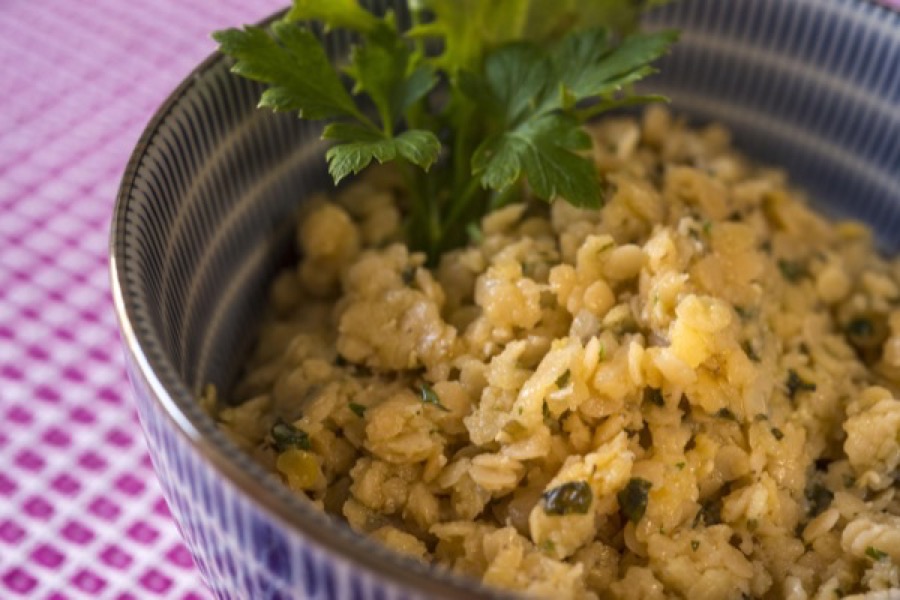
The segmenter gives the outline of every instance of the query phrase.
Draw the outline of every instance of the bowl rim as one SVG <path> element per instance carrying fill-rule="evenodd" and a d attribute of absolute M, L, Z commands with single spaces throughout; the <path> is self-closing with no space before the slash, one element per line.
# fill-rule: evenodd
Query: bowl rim
<path fill-rule="evenodd" d="M 125 238 L 126 221 L 134 200 L 132 194 L 141 165 L 161 126 L 184 98 L 188 96 L 205 74 L 228 59 L 216 50 L 190 71 L 157 109 L 142 132 L 126 166 L 117 194 L 110 227 L 109 246 L 109 272 L 114 308 L 124 349 L 152 393 L 151 400 L 190 448 L 237 490 L 242 498 L 264 512 L 273 521 L 287 528 L 286 535 L 300 538 L 318 551 L 347 564 L 366 568 L 370 577 L 383 580 L 397 590 L 422 593 L 429 597 L 468 600 L 519 597 L 500 590 L 490 589 L 479 581 L 437 566 L 406 557 L 355 531 L 344 523 L 328 516 L 288 491 L 282 482 L 278 481 L 217 430 L 213 419 L 200 409 L 196 398 L 178 374 L 175 366 L 162 350 L 162 344 L 154 333 L 141 336 L 134 320 L 140 317 L 134 298 L 138 291 L 129 288 L 127 246 Z M 255 24 L 264 28 L 285 13 L 283 8 Z M 184 409 L 192 403 L 198 404 L 194 416 Z M 155 469 L 157 458 L 151 454 Z M 149 436 L 142 420 L 145 437 Z"/>

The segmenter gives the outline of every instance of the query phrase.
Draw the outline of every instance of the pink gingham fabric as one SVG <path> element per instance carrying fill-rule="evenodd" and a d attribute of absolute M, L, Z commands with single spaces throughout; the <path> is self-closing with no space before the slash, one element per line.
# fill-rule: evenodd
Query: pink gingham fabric
<path fill-rule="evenodd" d="M 130 397 L 108 284 L 107 249 L 110 218 L 120 176 L 143 128 L 166 95 L 215 47 L 208 35 L 213 29 L 256 21 L 285 4 L 287 0 L 0 0 L 0 598 L 74 599 L 205 598 L 209 596 L 172 521 L 151 466 Z"/>

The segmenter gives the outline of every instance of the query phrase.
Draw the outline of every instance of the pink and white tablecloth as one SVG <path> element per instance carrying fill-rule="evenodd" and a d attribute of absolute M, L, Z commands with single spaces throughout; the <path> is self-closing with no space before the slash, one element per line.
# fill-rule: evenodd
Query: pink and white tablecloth
<path fill-rule="evenodd" d="M 209 597 L 174 526 L 155 479 L 131 402 L 108 285 L 107 252 L 109 222 L 118 185 L 130 152 L 154 110 L 186 74 L 215 47 L 208 34 L 216 28 L 254 21 L 287 3 L 281 0 L 0 0 L 0 598 L 204 598 Z"/>

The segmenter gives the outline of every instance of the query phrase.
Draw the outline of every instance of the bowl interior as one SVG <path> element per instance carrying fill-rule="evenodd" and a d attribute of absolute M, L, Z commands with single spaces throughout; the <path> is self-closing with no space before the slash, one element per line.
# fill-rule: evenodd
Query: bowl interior
<path fill-rule="evenodd" d="M 260 88 L 230 74 L 224 61 L 215 57 L 201 67 L 171 98 L 148 129 L 127 171 L 117 209 L 112 246 L 124 315 L 135 334 L 137 348 L 179 412 L 207 439 L 214 451 L 233 458 L 280 501 L 302 530 L 305 511 L 297 500 L 277 491 L 278 484 L 242 457 L 200 410 L 194 397 L 207 382 L 228 393 L 252 336 L 268 282 L 288 253 L 296 210 L 304 198 L 329 186 L 318 129 L 289 115 L 274 115 L 255 109 Z M 873 225 L 886 251 L 900 250 L 900 51 L 900 15 L 873 4 L 851 0 L 685 0 L 653 12 L 647 19 L 648 26 L 681 28 L 682 39 L 649 86 L 671 97 L 673 108 L 699 122 L 720 121 L 731 128 L 738 146 L 759 161 L 786 168 L 795 184 L 808 190 L 810 197 L 827 212 L 859 218 Z M 346 52 L 348 39 L 333 38 L 329 49 L 336 55 Z"/>

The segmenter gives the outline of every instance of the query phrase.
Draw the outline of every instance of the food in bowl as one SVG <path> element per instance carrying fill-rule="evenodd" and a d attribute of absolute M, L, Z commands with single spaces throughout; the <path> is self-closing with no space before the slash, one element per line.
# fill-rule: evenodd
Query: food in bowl
<path fill-rule="evenodd" d="M 868 228 L 856 222 L 832 222 L 811 209 L 779 170 L 755 165 L 731 147 L 728 132 L 717 124 L 694 130 L 656 106 L 637 118 L 613 118 L 592 126 L 593 160 L 610 186 L 602 210 L 581 210 L 564 203 L 523 202 L 492 212 L 482 220 L 478 240 L 443 255 L 434 269 L 424 267 L 425 256 L 407 249 L 400 224 L 403 185 L 393 170 L 379 170 L 306 207 L 298 228 L 299 264 L 277 276 L 257 347 L 228 406 L 215 412 L 223 430 L 293 490 L 396 550 L 482 579 L 490 585 L 548 597 L 829 597 L 899 587 L 900 505 L 896 473 L 900 460 L 900 287 L 900 263 L 879 256 Z"/>
<path fill-rule="evenodd" d="M 271 39 L 259 29 L 220 37 L 241 73 L 270 83 L 264 105 L 338 119 L 325 133 L 339 143 L 329 152 L 331 172 L 338 180 L 370 163 L 401 157 L 401 168 L 370 171 L 336 195 L 306 204 L 297 235 L 302 261 L 273 283 L 270 313 L 246 375 L 225 404 L 211 391 L 205 400 L 228 434 L 298 493 L 400 552 L 480 578 L 489 585 L 542 596 L 587 597 L 837 596 L 899 587 L 900 513 L 895 495 L 900 448 L 900 403 L 895 398 L 900 362 L 897 264 L 878 257 L 866 227 L 829 221 L 810 210 L 779 171 L 755 166 L 732 149 L 723 127 L 693 130 L 656 107 L 637 120 L 616 118 L 581 129 L 595 111 L 630 102 L 617 90 L 644 75 L 671 37 L 620 37 L 612 46 L 598 29 L 567 36 L 551 51 L 506 39 L 483 58 L 483 73 L 451 72 L 450 130 L 464 131 L 469 120 L 483 119 L 482 141 L 459 135 L 447 158 L 437 131 L 415 128 L 422 114 L 407 114 L 406 129 L 397 135 L 392 118 L 407 100 L 426 110 L 433 79 L 417 54 L 350 1 L 333 15 L 297 1 L 288 21 L 314 16 L 360 33 L 372 47 L 352 53 L 349 72 L 378 108 L 381 130 L 350 103 L 311 34 L 289 22 L 276 25 Z M 318 78 L 292 79 L 258 56 L 260 48 L 284 61 L 302 56 Z M 391 82 L 362 76 L 376 58 L 398 67 Z M 563 70 L 563 56 L 595 70 L 589 82 Z M 422 176 L 412 165 L 453 172 L 449 178 Z M 453 3 L 432 2 L 439 14 Z"/>

